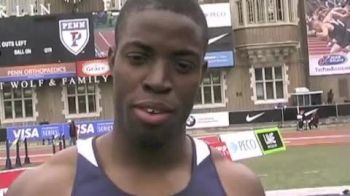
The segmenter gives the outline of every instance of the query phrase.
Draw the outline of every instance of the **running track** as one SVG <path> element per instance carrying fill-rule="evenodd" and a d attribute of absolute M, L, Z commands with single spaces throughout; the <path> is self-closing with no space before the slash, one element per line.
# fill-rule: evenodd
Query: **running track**
<path fill-rule="evenodd" d="M 297 132 L 298 131 L 282 131 L 282 136 L 287 147 L 304 146 L 311 145 L 342 144 L 346 144 L 346 143 L 350 144 L 350 128 L 344 127 L 340 128 L 332 128 L 324 130 L 317 130 Z M 41 163 L 51 156 L 52 156 L 52 146 L 49 146 L 36 146 L 29 149 L 29 156 L 32 163 Z M 6 155 L 4 150 L 0 150 L 0 168 L 4 167 Z M 15 149 L 11 149 L 11 155 L 12 163 L 15 164 Z M 22 146 L 21 153 L 22 163 L 24 159 L 24 151 Z"/>

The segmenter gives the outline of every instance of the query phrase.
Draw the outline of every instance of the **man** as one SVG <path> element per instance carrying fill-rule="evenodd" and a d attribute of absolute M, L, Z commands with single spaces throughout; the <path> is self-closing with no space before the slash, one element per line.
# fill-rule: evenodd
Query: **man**
<path fill-rule="evenodd" d="M 312 126 L 315 126 L 315 128 L 318 128 L 319 122 L 319 117 L 317 113 L 318 112 L 313 113 L 310 120 L 308 124 L 309 126 L 310 131 L 312 128 Z"/>
<path fill-rule="evenodd" d="M 203 195 L 218 196 L 223 195 L 254 196 L 265 195 L 261 184 L 255 175 L 245 167 L 225 159 L 217 150 L 209 148 L 206 144 L 187 136 L 185 132 L 185 123 L 192 109 L 197 90 L 206 71 L 206 64 L 204 57 L 208 40 L 208 31 L 205 17 L 196 0 L 128 0 L 121 11 L 116 28 L 116 47 L 108 53 L 113 77 L 115 118 L 114 131 L 98 138 L 78 142 L 77 147 L 70 148 L 59 153 L 46 163 L 34 169 L 27 172 L 18 179 L 9 190 L 8 196 L 68 195 L 81 196 L 99 195 L 103 196 L 128 195 L 144 195 L 148 196 L 169 195 Z"/>
<path fill-rule="evenodd" d="M 74 120 L 68 120 L 69 129 L 70 139 L 70 145 L 76 145 L 77 137 L 77 130 Z"/>
<path fill-rule="evenodd" d="M 327 94 L 327 103 L 329 104 L 333 104 L 333 100 L 334 96 L 332 89 L 331 88 Z"/>

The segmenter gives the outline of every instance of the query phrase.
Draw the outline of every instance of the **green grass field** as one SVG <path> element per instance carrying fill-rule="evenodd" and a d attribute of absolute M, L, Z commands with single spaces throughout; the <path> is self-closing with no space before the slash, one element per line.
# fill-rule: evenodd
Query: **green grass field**
<path fill-rule="evenodd" d="M 323 186 L 331 186 L 350 185 L 350 145 L 324 145 L 316 146 L 294 147 L 287 148 L 287 151 L 252 159 L 240 161 L 253 170 L 260 178 L 266 190 L 288 189 L 295 188 L 320 187 Z"/>

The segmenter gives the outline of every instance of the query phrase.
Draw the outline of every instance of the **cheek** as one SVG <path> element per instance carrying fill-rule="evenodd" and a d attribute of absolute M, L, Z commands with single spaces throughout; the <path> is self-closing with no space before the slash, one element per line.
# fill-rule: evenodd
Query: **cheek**
<path fill-rule="evenodd" d="M 183 82 L 180 86 L 179 84 L 178 91 L 179 91 L 178 95 L 180 99 L 184 102 L 186 102 L 186 105 L 190 105 L 193 104 L 193 101 L 195 97 L 199 87 L 199 83 L 198 80 L 190 80 L 190 82 Z M 183 81 L 185 81 L 184 79 Z"/>

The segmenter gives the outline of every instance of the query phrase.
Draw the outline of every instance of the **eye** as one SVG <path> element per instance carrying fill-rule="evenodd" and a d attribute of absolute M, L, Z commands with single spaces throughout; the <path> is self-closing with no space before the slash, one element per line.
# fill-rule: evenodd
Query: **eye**
<path fill-rule="evenodd" d="M 177 71 L 179 71 L 181 73 L 185 73 L 189 72 L 195 68 L 195 67 L 194 63 L 193 63 L 189 61 L 181 60 L 176 62 L 176 67 Z"/>
<path fill-rule="evenodd" d="M 144 53 L 140 52 L 131 52 L 127 53 L 126 57 L 127 57 L 131 64 L 136 65 L 141 65 L 146 63 L 148 58 L 148 55 Z"/>

